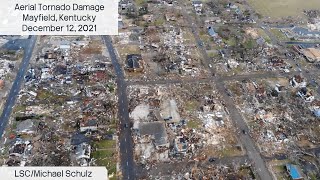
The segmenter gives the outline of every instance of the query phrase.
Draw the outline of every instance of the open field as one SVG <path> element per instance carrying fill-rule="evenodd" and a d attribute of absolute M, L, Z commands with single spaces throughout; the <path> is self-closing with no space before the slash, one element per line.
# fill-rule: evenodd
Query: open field
<path fill-rule="evenodd" d="M 272 18 L 278 18 L 290 16 L 303 16 L 303 10 L 317 9 L 316 8 L 316 7 L 320 8 L 320 1 L 318 0 L 310 0 L 306 1 L 302 0 L 270 0 L 266 1 L 262 0 L 248 0 L 248 2 L 256 11 L 264 16 L 269 16 Z"/>

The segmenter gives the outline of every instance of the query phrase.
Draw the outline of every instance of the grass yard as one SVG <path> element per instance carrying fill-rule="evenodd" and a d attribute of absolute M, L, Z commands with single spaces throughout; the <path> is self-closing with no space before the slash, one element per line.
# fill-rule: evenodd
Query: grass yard
<path fill-rule="evenodd" d="M 263 29 L 258 28 L 257 31 L 260 36 L 264 38 L 267 43 L 270 43 L 271 41 L 270 37 L 267 35 Z"/>
<path fill-rule="evenodd" d="M 187 126 L 188 128 L 197 129 L 201 126 L 201 124 L 200 120 L 188 120 L 187 122 Z"/>
<path fill-rule="evenodd" d="M 95 143 L 95 146 L 99 149 L 100 149 L 115 148 L 116 142 L 117 141 L 111 140 L 102 140 L 102 141 Z"/>
<path fill-rule="evenodd" d="M 236 39 L 234 37 L 230 37 L 228 40 L 224 39 L 223 38 L 223 42 L 230 46 L 234 46 L 237 45 Z"/>
<path fill-rule="evenodd" d="M 107 168 L 109 176 L 111 174 L 116 174 L 116 165 L 117 161 L 116 157 L 117 152 L 116 151 L 116 141 L 112 140 L 104 140 L 97 142 L 93 145 L 98 149 L 92 153 L 92 157 L 96 159 L 97 160 L 96 162 L 98 166 L 104 166 Z"/>
<path fill-rule="evenodd" d="M 200 104 L 198 101 L 194 100 L 189 100 L 191 101 L 187 101 L 185 106 L 186 110 L 192 112 L 197 110 Z"/>
<path fill-rule="evenodd" d="M 261 0 L 248 0 L 248 3 L 259 13 L 266 17 L 277 18 L 292 16 L 296 17 L 299 16 L 303 16 L 303 10 L 317 9 L 316 8 L 316 7 L 320 7 L 320 1 L 318 0 L 307 0 L 309 1 L 301 0 L 267 0 L 269 1 Z"/>
<path fill-rule="evenodd" d="M 270 31 L 273 35 L 274 34 L 275 37 L 280 41 L 285 41 L 289 40 L 285 34 L 278 29 L 270 29 Z"/>

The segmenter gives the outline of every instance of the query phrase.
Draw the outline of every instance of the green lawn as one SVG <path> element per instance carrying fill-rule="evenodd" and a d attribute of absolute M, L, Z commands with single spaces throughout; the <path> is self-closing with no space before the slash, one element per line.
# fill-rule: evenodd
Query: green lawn
<path fill-rule="evenodd" d="M 270 29 L 270 31 L 273 35 L 274 34 L 275 37 L 280 41 L 284 41 L 288 40 L 288 39 L 285 34 L 278 29 Z"/>
<path fill-rule="evenodd" d="M 92 157 L 96 159 L 97 160 L 96 162 L 98 166 L 104 166 L 107 168 L 108 172 L 108 174 L 116 174 L 116 166 L 117 162 L 116 155 L 117 154 L 116 149 L 116 141 L 112 140 L 104 140 L 94 143 L 94 147 L 95 147 L 98 149 L 92 153 Z"/>
<path fill-rule="evenodd" d="M 135 1 L 137 6 L 142 6 L 142 5 L 147 3 L 147 0 L 137 0 Z"/>
<path fill-rule="evenodd" d="M 16 106 L 15 106 L 13 111 L 16 113 L 16 112 L 20 112 L 21 111 L 22 112 L 26 111 L 26 106 L 24 105 L 18 105 Z"/>
<path fill-rule="evenodd" d="M 196 111 L 197 110 L 199 106 L 199 102 L 195 100 L 191 101 L 192 100 L 188 101 L 187 101 L 185 105 L 186 110 L 189 111 Z"/>
<path fill-rule="evenodd" d="M 228 40 L 224 39 L 223 38 L 223 42 L 229 45 L 230 46 L 236 46 L 236 39 L 234 37 L 230 37 Z"/>
<path fill-rule="evenodd" d="M 98 149 L 102 149 L 115 148 L 116 141 L 114 140 L 104 140 L 100 141 L 94 144 Z"/>
<path fill-rule="evenodd" d="M 270 37 L 265 33 L 263 29 L 257 29 L 259 35 L 264 38 L 267 43 L 270 43 L 271 41 Z"/>
<path fill-rule="evenodd" d="M 200 127 L 201 126 L 201 122 L 198 120 L 188 120 L 187 123 L 187 127 L 190 128 L 196 129 Z"/>

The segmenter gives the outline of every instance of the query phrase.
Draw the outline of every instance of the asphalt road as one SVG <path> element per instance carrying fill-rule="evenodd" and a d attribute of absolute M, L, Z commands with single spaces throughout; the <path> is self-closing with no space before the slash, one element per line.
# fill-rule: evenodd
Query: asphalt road
<path fill-rule="evenodd" d="M 20 87 L 24 79 L 24 76 L 29 64 L 36 41 L 36 36 L 32 36 L 29 40 L 29 42 L 24 49 L 24 56 L 20 65 L 20 67 L 15 79 L 13 83 L 6 102 L 4 106 L 3 111 L 0 117 L 0 132 L 1 138 L 3 135 L 5 130 L 8 123 L 11 112 L 20 89 Z"/>
<path fill-rule="evenodd" d="M 122 175 L 123 179 L 135 179 L 135 165 L 133 157 L 133 140 L 131 134 L 129 114 L 128 105 L 128 101 L 127 97 L 126 88 L 127 87 L 123 72 L 115 52 L 110 36 L 102 36 L 104 42 L 107 47 L 113 65 L 116 73 L 117 90 L 118 96 L 118 112 L 120 123 L 120 131 L 119 135 L 120 149 L 120 157 L 121 161 Z M 125 127 L 125 123 L 129 125 L 129 127 Z"/>
<path fill-rule="evenodd" d="M 238 137 L 240 141 L 245 148 L 248 156 L 249 158 L 253 163 L 253 167 L 255 167 L 255 169 L 261 180 L 268 180 L 272 179 L 272 177 L 266 165 L 264 160 L 263 160 L 259 151 L 256 147 L 253 141 L 250 136 L 242 133 L 241 132 L 238 136 Z M 244 130 L 249 133 L 249 129 L 246 124 L 238 110 L 234 104 L 233 100 L 225 93 L 221 93 L 225 103 L 225 105 L 229 111 L 229 115 L 231 119 L 232 119 L 235 126 L 240 131 Z M 216 86 L 219 92 L 226 92 L 222 83 L 218 83 Z"/>
<path fill-rule="evenodd" d="M 239 80 L 237 81 L 248 80 L 258 79 L 269 78 L 289 78 L 300 73 L 301 72 L 296 71 L 292 71 L 288 73 L 283 73 L 271 72 L 266 72 L 240 75 L 228 76 L 219 76 L 213 77 L 201 78 L 179 79 L 170 79 L 160 80 L 140 81 L 127 81 L 127 85 L 148 85 L 165 84 L 169 84 L 190 83 L 200 83 L 217 82 L 230 81 L 234 81 Z"/>
<path fill-rule="evenodd" d="M 260 179 L 264 180 L 268 180 L 273 179 L 268 169 L 264 160 L 263 160 L 259 151 L 256 147 L 251 137 L 242 133 L 240 133 L 238 137 L 242 145 L 243 145 L 247 152 L 249 159 L 253 162 L 253 166 L 256 172 Z M 233 100 L 230 98 L 225 89 L 223 81 L 220 81 L 222 77 L 216 76 L 214 82 L 218 91 L 219 91 L 222 97 L 225 102 L 225 105 L 229 111 L 229 115 L 231 118 L 235 127 L 240 130 L 244 130 L 249 132 L 249 128 L 234 104 Z M 198 31 L 198 25 L 194 23 L 189 14 L 183 8 L 183 14 L 190 25 L 192 23 L 192 32 L 196 41 L 201 42 Z M 201 52 L 203 56 L 204 60 L 203 65 L 210 70 L 211 74 L 215 73 L 216 74 L 212 68 L 208 68 L 211 60 L 208 56 L 206 51 L 203 46 L 198 44 L 198 47 Z"/>

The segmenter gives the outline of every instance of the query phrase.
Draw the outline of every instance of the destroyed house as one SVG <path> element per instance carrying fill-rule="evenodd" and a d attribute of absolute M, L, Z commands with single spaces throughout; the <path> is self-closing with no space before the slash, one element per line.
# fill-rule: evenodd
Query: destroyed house
<path fill-rule="evenodd" d="M 30 142 L 29 141 L 25 141 L 25 142 L 22 140 L 18 138 L 17 138 L 14 144 L 10 149 L 10 151 L 9 149 L 10 156 L 20 156 L 26 152 L 27 146 L 30 146 Z"/>
<path fill-rule="evenodd" d="M 320 49 L 312 48 L 306 48 L 308 49 L 304 49 L 303 52 L 304 57 L 310 62 L 319 62 L 320 60 Z"/>
<path fill-rule="evenodd" d="M 90 141 L 90 139 L 83 134 L 79 133 L 75 134 L 73 134 L 71 138 L 71 145 L 78 145 L 84 143 L 89 143 Z"/>
<path fill-rule="evenodd" d="M 162 118 L 165 122 L 170 123 L 179 122 L 181 120 L 176 101 L 172 99 L 170 100 L 164 101 L 161 106 L 160 110 L 160 114 Z"/>
<path fill-rule="evenodd" d="M 36 132 L 36 127 L 34 123 L 31 119 L 30 119 L 23 121 L 18 124 L 16 130 L 17 134 L 32 134 Z"/>
<path fill-rule="evenodd" d="M 290 79 L 290 83 L 292 86 L 293 87 L 300 87 L 298 86 L 302 87 L 305 87 L 306 85 L 306 83 L 305 83 L 303 78 L 299 75 L 295 75 L 294 77 Z"/>
<path fill-rule="evenodd" d="M 176 18 L 174 13 L 166 13 L 165 16 L 166 20 L 169 21 L 176 21 Z"/>
<path fill-rule="evenodd" d="M 57 57 L 56 53 L 52 52 L 46 52 L 44 56 L 44 59 L 56 59 Z"/>
<path fill-rule="evenodd" d="M 93 119 L 88 119 L 90 120 L 85 120 L 80 123 L 80 130 L 81 132 L 90 131 L 97 131 L 98 128 L 97 121 Z"/>
<path fill-rule="evenodd" d="M 67 74 L 67 69 L 68 71 L 67 66 L 63 65 L 57 65 L 54 69 L 54 73 L 58 75 L 63 75 Z"/>
<path fill-rule="evenodd" d="M 14 145 L 14 146 L 10 152 L 10 156 L 21 156 L 24 152 L 26 145 L 24 144 L 18 144 Z"/>
<path fill-rule="evenodd" d="M 129 5 L 131 5 L 131 2 L 128 0 L 120 0 L 119 5 L 119 6 L 122 10 L 126 10 Z"/>
<path fill-rule="evenodd" d="M 186 153 L 188 145 L 186 139 L 184 137 L 180 136 L 179 136 L 175 139 L 174 143 L 174 147 L 175 153 L 180 154 L 182 153 Z"/>
<path fill-rule="evenodd" d="M 221 22 L 221 21 L 220 17 L 208 17 L 205 21 L 206 24 L 211 24 L 217 22 L 217 23 Z"/>
<path fill-rule="evenodd" d="M 67 41 L 63 41 L 63 43 L 62 41 L 59 47 L 61 50 L 69 50 L 71 47 L 71 43 Z"/>
<path fill-rule="evenodd" d="M 173 0 L 164 0 L 164 2 L 163 0 L 164 4 L 171 5 L 169 6 L 173 5 Z"/>
<path fill-rule="evenodd" d="M 147 21 L 145 22 L 151 23 L 153 20 L 153 15 L 147 14 L 146 14 L 142 16 L 144 21 Z"/>
<path fill-rule="evenodd" d="M 197 0 L 193 1 L 192 0 L 192 5 L 195 7 L 202 7 L 202 2 Z"/>
<path fill-rule="evenodd" d="M 89 160 L 90 162 L 91 146 L 89 144 L 85 143 L 81 143 L 81 144 L 75 146 L 75 151 L 76 159 L 79 165 L 82 166 L 88 166 Z"/>
<path fill-rule="evenodd" d="M 139 126 L 138 133 L 141 137 L 142 136 L 148 135 L 153 136 L 154 142 L 154 146 L 155 144 L 156 148 L 165 147 L 169 147 L 169 143 L 167 139 L 167 134 L 165 126 L 166 125 L 162 122 L 149 122 L 145 123 L 140 123 Z"/>
<path fill-rule="evenodd" d="M 141 55 L 135 54 L 129 54 L 131 55 L 127 55 L 127 69 L 130 71 L 141 71 L 143 70 L 142 59 Z"/>

